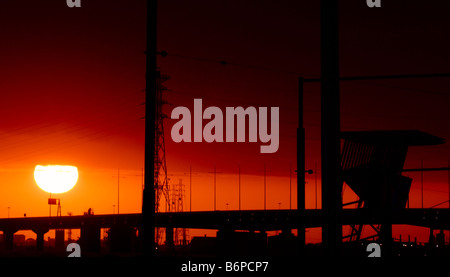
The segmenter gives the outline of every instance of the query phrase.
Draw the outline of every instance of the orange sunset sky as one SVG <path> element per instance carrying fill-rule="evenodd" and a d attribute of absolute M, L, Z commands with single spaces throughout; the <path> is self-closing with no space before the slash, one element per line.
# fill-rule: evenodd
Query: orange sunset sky
<path fill-rule="evenodd" d="M 96 215 L 117 212 L 118 169 L 120 173 L 120 213 L 140 213 L 142 203 L 142 170 L 144 166 L 145 38 L 145 1 L 84 1 L 81 9 L 68 9 L 64 1 L 20 1 L 6 0 L 0 12 L 0 217 L 48 216 L 47 199 L 50 195 L 36 186 L 33 175 L 35 165 L 57 164 L 78 166 L 79 182 L 70 192 L 51 196 L 61 199 L 62 214 L 80 215 L 91 207 Z M 158 51 L 166 50 L 170 55 L 157 58 L 161 71 L 171 77 L 167 83 L 165 114 L 169 116 L 165 123 L 166 158 L 170 183 L 182 182 L 185 186 L 184 210 L 213 210 L 213 169 L 217 168 L 217 210 L 238 209 L 238 164 L 241 168 L 241 209 L 263 209 L 264 164 L 266 165 L 267 209 L 296 209 L 296 174 L 289 171 L 296 169 L 297 76 L 318 77 L 320 73 L 319 1 L 217 1 L 196 1 L 159 1 Z M 445 37 L 450 21 L 443 7 L 421 7 L 417 2 L 404 7 L 395 4 L 376 13 L 357 1 L 346 1 L 340 5 L 340 41 L 341 76 L 430 73 L 448 72 L 450 41 Z M 404 168 L 419 168 L 423 159 L 424 167 L 446 167 L 450 156 L 450 115 L 448 109 L 450 98 L 448 78 L 343 82 L 341 86 L 341 129 L 345 131 L 417 129 L 446 139 L 447 143 L 439 146 L 410 148 Z M 177 121 L 169 119 L 172 108 L 185 106 L 192 110 L 194 98 L 203 98 L 203 106 L 232 107 L 280 107 L 280 148 L 275 154 L 259 154 L 260 143 L 173 143 L 170 134 L 171 127 Z M 305 93 L 306 168 L 319 171 L 306 177 L 306 208 L 316 208 L 316 173 L 317 177 L 317 208 L 321 207 L 320 184 L 320 84 L 306 84 Z M 449 200 L 448 172 L 424 172 L 424 208 Z M 410 195 L 410 207 L 421 207 L 421 173 L 408 173 L 414 179 Z M 343 201 L 355 199 L 350 189 L 346 186 Z M 427 240 L 428 230 L 410 233 Z M 192 195 L 190 195 L 189 167 L 192 166 Z M 399 227 L 394 235 L 409 233 Z M 227 61 L 227 66 L 216 62 Z M 417 16 L 423 12 L 426 18 Z"/>

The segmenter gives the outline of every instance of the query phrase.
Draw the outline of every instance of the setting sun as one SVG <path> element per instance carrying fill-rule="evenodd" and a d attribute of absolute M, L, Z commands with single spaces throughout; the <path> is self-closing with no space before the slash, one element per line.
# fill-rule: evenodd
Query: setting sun
<path fill-rule="evenodd" d="M 34 173 L 34 177 L 37 185 L 43 190 L 50 193 L 63 193 L 68 191 L 72 189 L 75 185 L 78 179 L 78 172 L 77 167 L 73 166 L 50 165 L 46 166 L 36 165 Z"/>

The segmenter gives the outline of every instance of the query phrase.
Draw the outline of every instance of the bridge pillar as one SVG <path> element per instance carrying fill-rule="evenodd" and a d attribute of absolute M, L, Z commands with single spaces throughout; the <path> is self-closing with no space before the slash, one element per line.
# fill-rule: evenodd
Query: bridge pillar
<path fill-rule="evenodd" d="M 108 238 L 110 245 L 111 252 L 119 252 L 123 253 L 128 252 L 132 252 L 133 250 L 136 239 L 136 230 L 128 224 L 116 224 L 111 227 L 109 233 Z"/>
<path fill-rule="evenodd" d="M 429 240 L 428 245 L 429 243 L 430 248 L 432 248 L 435 242 L 434 232 L 434 228 L 432 227 L 430 227 Z"/>
<path fill-rule="evenodd" d="M 84 222 L 84 223 L 81 228 L 80 241 L 81 247 L 83 252 L 100 252 L 101 245 L 100 244 L 100 240 L 101 230 L 100 226 L 92 222 Z"/>
<path fill-rule="evenodd" d="M 37 229 L 32 229 L 33 232 L 36 233 L 37 236 L 36 241 L 36 249 L 39 251 L 43 251 L 44 247 L 44 235 L 50 230 L 46 228 L 35 228 Z"/>
<path fill-rule="evenodd" d="M 15 233 L 19 230 L 11 229 L 7 229 L 3 230 L 3 235 L 4 243 L 6 250 L 12 250 L 13 248 L 13 243 L 14 233 Z"/>
<path fill-rule="evenodd" d="M 172 253 L 174 250 L 174 232 L 173 227 L 166 227 L 166 237 L 165 246 L 166 246 L 169 253 Z"/>
<path fill-rule="evenodd" d="M 56 229 L 55 232 L 55 248 L 59 251 L 65 251 L 64 239 L 65 237 L 65 230 L 63 229 Z"/>

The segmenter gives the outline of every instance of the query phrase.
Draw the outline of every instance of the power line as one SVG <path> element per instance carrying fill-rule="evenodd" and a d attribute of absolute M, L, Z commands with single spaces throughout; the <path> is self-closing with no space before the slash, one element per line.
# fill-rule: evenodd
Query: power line
<path fill-rule="evenodd" d="M 301 72 L 287 70 L 277 69 L 270 67 L 256 65 L 252 65 L 240 63 L 235 63 L 224 60 L 221 60 L 206 58 L 190 56 L 177 54 L 169 54 L 169 53 L 165 51 L 161 51 L 161 52 L 156 53 L 161 55 L 162 57 L 166 57 L 166 56 L 186 59 L 200 62 L 204 62 L 218 64 L 225 66 L 226 65 L 236 66 L 246 68 L 254 69 L 258 70 L 274 72 L 298 75 L 308 76 L 303 73 L 299 73 Z"/>
<path fill-rule="evenodd" d="M 408 88 L 400 86 L 391 85 L 365 81 L 357 81 L 355 82 L 348 82 L 348 84 L 355 85 L 362 85 L 380 87 L 397 89 L 402 90 L 408 92 L 414 92 L 424 94 L 428 94 L 426 95 L 432 94 L 440 96 L 450 96 L 449 92 L 441 91 L 437 91 L 425 90 L 414 88 Z"/>
<path fill-rule="evenodd" d="M 256 104 L 245 101 L 241 101 L 233 100 L 229 98 L 223 98 L 214 96 L 193 94 L 195 93 L 182 92 L 178 90 L 170 90 L 170 92 L 175 93 L 179 95 L 189 97 L 187 96 L 194 97 L 201 97 L 202 99 L 206 99 L 213 100 L 221 102 L 228 103 L 243 105 L 253 106 Z M 399 118 L 412 119 L 421 120 L 421 118 L 417 116 L 407 115 L 396 115 L 374 114 L 365 113 L 347 112 L 340 113 L 344 116 L 372 117 L 385 118 Z M 279 105 L 280 109 L 296 111 L 298 110 L 298 107 L 291 107 L 287 106 Z M 320 110 L 312 109 L 304 109 L 304 112 L 316 113 L 320 113 Z"/>
<path fill-rule="evenodd" d="M 352 81 L 365 80 L 396 79 L 400 79 L 421 78 L 445 78 L 450 77 L 450 73 L 431 73 L 429 74 L 408 74 L 388 75 L 384 75 L 362 76 L 354 76 L 340 77 L 339 80 L 344 81 Z M 319 78 L 306 78 L 303 80 L 305 83 L 314 82 L 319 82 L 322 80 Z"/>
<path fill-rule="evenodd" d="M 390 88 L 398 89 L 410 92 L 416 92 L 426 94 L 432 94 L 442 96 L 446 96 L 450 95 L 446 92 L 439 92 L 427 90 L 423 90 L 390 85 L 371 82 L 367 81 L 374 80 L 396 79 L 417 78 L 443 78 L 450 77 L 450 73 L 433 73 L 429 74 L 411 74 L 389 75 L 360 76 L 341 77 L 340 81 L 357 81 L 357 83 L 368 86 L 372 86 Z M 176 54 L 170 54 L 165 51 L 157 53 L 164 57 L 169 56 L 193 60 L 201 62 L 206 62 L 224 65 L 229 65 L 273 72 L 291 74 L 299 76 L 309 76 L 301 72 L 277 69 L 271 67 L 245 64 L 239 63 L 232 63 L 225 60 L 212 59 Z M 311 82 L 309 83 L 319 82 L 321 78 L 316 77 L 312 78 L 304 78 L 305 83 Z"/>

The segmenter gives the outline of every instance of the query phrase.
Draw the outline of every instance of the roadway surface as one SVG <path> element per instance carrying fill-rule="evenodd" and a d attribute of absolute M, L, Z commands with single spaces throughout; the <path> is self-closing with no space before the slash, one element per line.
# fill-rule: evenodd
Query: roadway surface
<path fill-rule="evenodd" d="M 299 218 L 296 210 L 250 210 L 246 211 L 204 211 L 194 212 L 160 213 L 156 214 L 156 227 L 188 228 L 199 229 L 220 229 L 243 230 L 271 230 L 296 229 Z M 101 228 L 109 228 L 116 224 L 127 224 L 140 228 L 142 220 L 142 214 L 106 214 L 101 215 L 66 216 L 56 217 L 38 217 L 6 218 L 0 219 L 0 230 L 33 230 L 37 228 L 54 229 L 78 229 L 86 225 L 94 225 Z M 392 215 L 392 224 L 404 224 L 450 230 L 450 209 L 407 209 Z M 379 224 L 385 222 L 381 216 L 369 215 L 361 209 L 343 209 L 341 219 L 342 225 L 359 224 Z M 321 210 L 306 210 L 303 218 L 306 228 L 319 227 L 323 224 L 323 214 Z"/>

